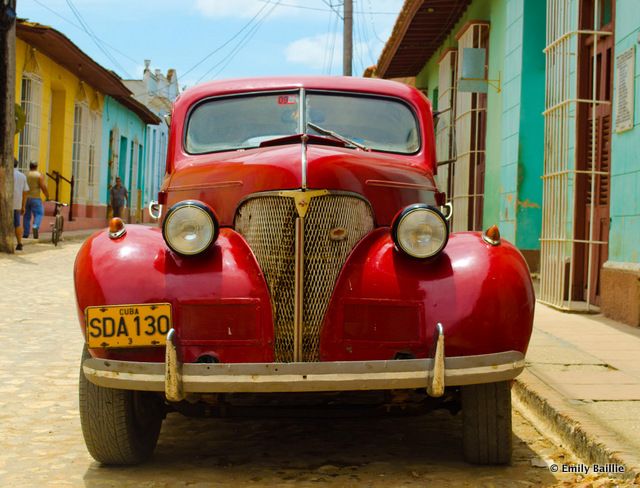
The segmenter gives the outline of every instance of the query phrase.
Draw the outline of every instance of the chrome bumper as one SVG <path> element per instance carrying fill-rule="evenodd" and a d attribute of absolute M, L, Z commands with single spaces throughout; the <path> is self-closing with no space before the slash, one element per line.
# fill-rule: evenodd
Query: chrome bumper
<path fill-rule="evenodd" d="M 299 363 L 283 363 L 183 364 L 178 361 L 172 333 L 167 338 L 166 363 L 148 363 L 117 361 L 92 358 L 84 361 L 83 370 L 87 379 L 98 386 L 121 389 L 165 392 L 169 401 L 180 401 L 190 394 L 215 393 L 311 392 L 426 388 L 430 395 L 435 397 L 443 395 L 444 387 L 502 381 L 514 378 L 524 369 L 524 355 L 516 351 L 509 351 L 492 354 L 444 358 L 444 336 L 441 331 L 436 343 L 433 358 L 404 360 Z"/>

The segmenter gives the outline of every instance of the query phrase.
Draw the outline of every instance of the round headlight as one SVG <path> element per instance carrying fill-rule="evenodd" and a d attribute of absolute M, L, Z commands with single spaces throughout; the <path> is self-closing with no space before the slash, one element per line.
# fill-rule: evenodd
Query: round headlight
<path fill-rule="evenodd" d="M 416 204 L 405 208 L 396 218 L 393 223 L 392 232 L 393 239 L 398 249 L 415 258 L 429 258 L 439 253 L 446 246 L 448 239 L 448 227 L 445 218 L 436 208 L 423 204 Z"/>
<path fill-rule="evenodd" d="M 206 205 L 196 201 L 185 201 L 178 203 L 169 209 L 163 225 L 163 236 L 167 244 L 174 252 L 184 255 L 194 255 L 205 251 L 217 237 L 218 231 L 218 225 L 212 211 Z"/>

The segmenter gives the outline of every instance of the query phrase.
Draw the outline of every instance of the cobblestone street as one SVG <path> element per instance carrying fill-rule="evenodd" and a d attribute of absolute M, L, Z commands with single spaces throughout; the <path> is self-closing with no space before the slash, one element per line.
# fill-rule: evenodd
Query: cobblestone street
<path fill-rule="evenodd" d="M 77 382 L 82 343 L 75 310 L 72 276 L 73 260 L 81 244 L 69 241 L 54 249 L 48 244 L 29 244 L 24 253 L 11 256 L 0 255 L 0 342 L 4 349 L 0 356 L 0 420 L 3 448 L 0 454 L 0 486 L 173 486 L 357 486 L 384 487 L 407 486 L 556 486 L 606 486 L 606 479 L 581 478 L 574 474 L 553 474 L 545 467 L 535 467 L 542 460 L 577 462 L 570 454 L 552 444 L 518 412 L 514 411 L 514 462 L 510 467 L 473 467 L 462 462 L 460 418 L 441 411 L 425 416 L 395 418 L 283 419 L 188 419 L 177 414 L 170 414 L 164 424 L 154 459 L 144 466 L 125 468 L 106 468 L 95 463 L 85 450 L 78 417 Z"/>

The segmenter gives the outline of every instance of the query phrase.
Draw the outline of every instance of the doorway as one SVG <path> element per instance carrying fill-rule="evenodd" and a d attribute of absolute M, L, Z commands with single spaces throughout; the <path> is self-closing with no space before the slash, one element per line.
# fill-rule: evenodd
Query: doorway
<path fill-rule="evenodd" d="M 602 268 L 608 257 L 610 184 L 613 73 L 615 0 L 582 0 L 580 7 L 580 25 L 582 30 L 599 32 L 599 34 L 583 34 L 579 36 L 578 65 L 578 99 L 590 101 L 578 105 L 577 115 L 576 202 L 576 219 L 574 225 L 575 240 L 574 247 L 574 269 L 572 299 L 600 305 L 600 276 Z"/>

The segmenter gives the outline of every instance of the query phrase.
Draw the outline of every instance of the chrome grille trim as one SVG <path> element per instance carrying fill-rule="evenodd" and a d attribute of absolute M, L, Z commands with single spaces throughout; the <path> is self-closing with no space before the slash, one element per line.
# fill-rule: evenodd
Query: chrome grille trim
<path fill-rule="evenodd" d="M 293 322 L 295 297 L 294 296 L 295 264 L 294 250 L 295 238 L 295 222 L 297 214 L 293 198 L 281 198 L 277 193 L 246 199 L 238 209 L 235 219 L 235 229 L 245 238 L 256 257 L 269 289 L 273 311 L 274 333 L 274 353 L 276 361 L 288 362 L 293 360 L 294 342 L 294 326 Z"/>
<path fill-rule="evenodd" d="M 302 199 L 307 206 L 305 218 L 299 218 L 293 191 L 273 192 L 251 195 L 241 203 L 236 214 L 235 227 L 252 249 L 263 272 L 270 292 L 274 316 L 274 359 L 279 362 L 304 361 L 318 361 L 321 326 L 338 276 L 348 256 L 357 243 L 374 228 L 374 219 L 370 204 L 359 195 L 343 192 L 304 192 L 309 198 Z M 296 298 L 302 301 L 302 332 L 295 334 Z M 302 288 L 296 295 L 296 254 L 303 260 L 301 269 L 304 279 L 297 280 Z M 338 228 L 345 231 L 345 237 L 339 240 L 331 239 L 331 231 Z M 298 219 L 302 234 L 296 253 L 295 226 Z"/>

